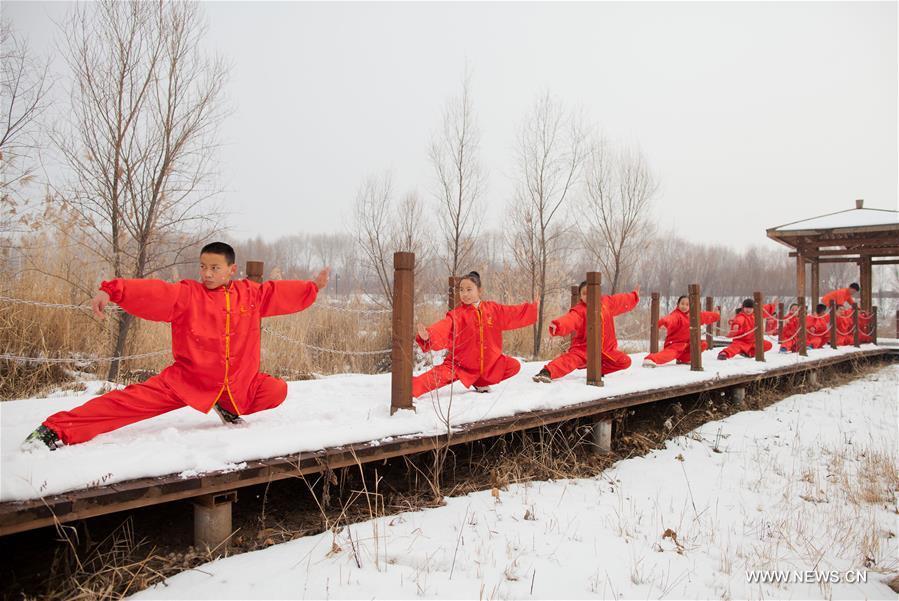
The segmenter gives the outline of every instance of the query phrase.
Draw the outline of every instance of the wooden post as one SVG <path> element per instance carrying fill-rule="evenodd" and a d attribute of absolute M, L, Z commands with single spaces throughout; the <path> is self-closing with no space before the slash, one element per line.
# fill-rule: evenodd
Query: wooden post
<path fill-rule="evenodd" d="M 716 323 L 716 336 L 721 336 L 721 323 L 722 319 L 721 315 L 721 306 L 716 306 L 716 311 L 719 315 L 718 319 Z"/>
<path fill-rule="evenodd" d="M 765 362 L 764 347 L 764 338 L 765 324 L 762 305 L 762 293 L 757 291 L 754 296 L 755 338 L 755 360 L 759 362 Z"/>
<path fill-rule="evenodd" d="M 814 303 L 818 304 L 820 297 L 820 264 L 817 258 L 811 262 L 811 293 Z"/>
<path fill-rule="evenodd" d="M 570 308 L 574 307 L 578 304 L 580 300 L 579 289 L 578 285 L 572 285 L 571 288 L 571 293 Z"/>
<path fill-rule="evenodd" d="M 412 394 L 412 381 L 414 330 L 413 326 L 414 314 L 414 304 L 413 300 L 415 255 L 411 252 L 394 252 L 394 294 L 392 328 L 392 343 L 391 358 L 392 368 L 391 391 L 391 415 L 400 409 L 414 409 Z"/>
<path fill-rule="evenodd" d="M 713 346 L 713 327 L 710 322 L 706 327 L 706 343 L 708 348 L 711 349 Z M 713 298 L 707 295 L 705 303 L 705 310 L 709 312 L 713 311 Z"/>
<path fill-rule="evenodd" d="M 700 298 L 700 288 L 699 284 L 688 284 L 688 291 L 690 306 L 689 314 L 690 324 L 690 355 L 691 371 L 703 371 L 701 356 L 701 335 L 700 312 L 701 303 Z"/>
<path fill-rule="evenodd" d="M 193 499 L 194 515 L 194 544 L 199 550 L 204 548 L 208 550 L 217 549 L 221 551 L 226 551 L 232 532 L 232 505 L 237 499 L 236 490 L 204 495 Z"/>
<path fill-rule="evenodd" d="M 245 269 L 247 279 L 257 283 L 262 283 L 264 271 L 264 262 L 260 261 L 247 261 Z"/>
<path fill-rule="evenodd" d="M 861 290 L 860 294 L 861 300 L 860 304 L 864 309 L 869 310 L 873 303 L 873 282 L 871 257 L 862 257 L 860 265 L 861 277 Z"/>
<path fill-rule="evenodd" d="M 835 301 L 831 300 L 829 309 L 830 319 L 830 344 L 833 349 L 837 349 L 837 314 L 836 305 Z"/>
<path fill-rule="evenodd" d="M 777 337 L 779 342 L 782 338 L 783 327 L 784 319 L 784 303 L 780 301 L 777 305 Z"/>
<path fill-rule="evenodd" d="M 587 272 L 587 385 L 603 386 L 601 367 L 602 349 L 602 325 L 601 302 L 601 272 Z"/>
<path fill-rule="evenodd" d="M 853 305 L 853 345 L 856 347 L 860 347 L 859 315 L 859 305 Z"/>
<path fill-rule="evenodd" d="M 804 297 L 800 296 L 797 298 L 799 326 L 797 347 L 800 356 L 807 356 L 807 338 L 806 319 L 807 315 L 806 308 L 806 302 Z"/>
<path fill-rule="evenodd" d="M 448 310 L 451 311 L 460 304 L 459 293 L 459 282 L 461 278 L 453 276 L 448 276 Z"/>
<path fill-rule="evenodd" d="M 660 316 L 660 296 L 658 292 L 651 292 L 650 333 L 650 354 L 659 352 L 659 336 L 658 323 Z M 897 326 L 897 331 L 899 331 L 899 326 Z"/>
<path fill-rule="evenodd" d="M 796 268 L 797 290 L 797 297 L 805 297 L 805 268 L 804 259 L 801 252 L 797 252 L 796 261 L 797 261 Z M 817 302 L 816 298 L 813 302 L 813 307 Z"/>

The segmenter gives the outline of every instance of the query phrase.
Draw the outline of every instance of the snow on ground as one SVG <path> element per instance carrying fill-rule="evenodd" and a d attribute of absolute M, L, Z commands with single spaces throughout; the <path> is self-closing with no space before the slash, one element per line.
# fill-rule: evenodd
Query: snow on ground
<path fill-rule="evenodd" d="M 789 397 L 763 411 L 746 411 L 704 426 L 645 456 L 622 461 L 594 478 L 514 485 L 494 496 L 490 490 L 448 500 L 445 507 L 379 518 L 345 528 L 208 563 L 137 594 L 133 598 L 585 598 L 779 598 L 896 599 L 885 583 L 897 570 L 897 390 L 899 366 L 893 365 L 844 386 Z M 749 582 L 749 570 L 782 570 L 804 582 L 765 584 Z M 855 583 L 866 573 L 867 583 Z"/>
<path fill-rule="evenodd" d="M 607 396 L 707 380 L 742 373 L 754 373 L 807 360 L 851 353 L 853 346 L 809 351 L 809 358 L 769 351 L 765 363 L 742 357 L 723 362 L 716 360 L 717 349 L 703 353 L 705 372 L 691 372 L 688 366 L 672 364 L 650 370 L 640 366 L 645 353 L 632 354 L 633 364 L 629 369 L 606 377 L 604 388 L 586 386 L 584 369 L 550 384 L 535 384 L 530 377 L 542 368 L 543 362 L 524 362 L 520 374 L 494 387 L 491 394 L 478 394 L 457 384 L 416 401 L 417 412 L 401 411 L 390 417 L 390 375 L 347 374 L 289 383 L 287 400 L 276 409 L 247 416 L 244 427 L 223 426 L 215 414 L 203 414 L 188 407 L 99 436 L 89 442 L 56 450 L 40 449 L 23 452 L 19 444 L 49 414 L 74 407 L 94 397 L 102 383 L 92 382 L 86 392 L 0 403 L 0 501 L 27 500 L 97 485 L 105 485 L 137 478 L 180 473 L 186 477 L 200 473 L 239 468 L 243 462 L 360 442 L 383 440 L 399 436 L 445 432 L 444 417 L 452 394 L 451 422 L 454 426 L 532 410 L 552 409 Z"/>

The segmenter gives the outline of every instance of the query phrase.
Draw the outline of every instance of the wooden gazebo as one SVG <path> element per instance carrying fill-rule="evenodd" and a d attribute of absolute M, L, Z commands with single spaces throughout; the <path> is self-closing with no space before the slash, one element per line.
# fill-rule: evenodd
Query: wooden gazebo
<path fill-rule="evenodd" d="M 855 263 L 859 265 L 860 303 L 863 310 L 872 310 L 872 265 L 899 264 L 899 211 L 893 210 L 864 208 L 862 200 L 856 200 L 856 208 L 824 215 L 778 226 L 767 230 L 768 237 L 792 249 L 790 257 L 796 257 L 797 277 L 797 297 L 805 297 L 806 263 L 811 267 L 811 290 L 812 308 L 821 298 L 819 268 L 822 263 Z"/>

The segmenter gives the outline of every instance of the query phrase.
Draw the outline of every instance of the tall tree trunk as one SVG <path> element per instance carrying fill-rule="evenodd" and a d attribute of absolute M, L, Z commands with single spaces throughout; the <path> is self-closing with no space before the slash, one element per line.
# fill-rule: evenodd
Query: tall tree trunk
<path fill-rule="evenodd" d="M 134 319 L 132 315 L 122 312 L 119 315 L 115 346 L 113 354 L 116 359 L 111 361 L 107 376 L 107 380 L 112 381 L 116 381 L 120 372 L 120 360 L 117 358 L 122 356 L 124 352 L 128 334 Z"/>

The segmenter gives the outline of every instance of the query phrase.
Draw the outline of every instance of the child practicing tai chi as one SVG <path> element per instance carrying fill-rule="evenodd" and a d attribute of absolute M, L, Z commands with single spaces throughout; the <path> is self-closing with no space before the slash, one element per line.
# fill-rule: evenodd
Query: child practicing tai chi
<path fill-rule="evenodd" d="M 816 306 L 816 310 L 814 315 L 807 316 L 806 320 L 807 336 L 807 347 L 817 349 L 822 348 L 829 340 L 830 317 L 827 309 L 827 305 L 821 303 Z"/>
<path fill-rule="evenodd" d="M 854 344 L 854 326 L 853 313 L 857 307 L 851 306 L 847 308 L 840 307 L 837 311 L 836 323 L 837 325 L 837 346 L 849 346 Z"/>
<path fill-rule="evenodd" d="M 749 357 L 755 356 L 755 331 L 754 301 L 750 299 L 745 299 L 742 304 L 742 310 L 729 322 L 731 327 L 728 337 L 732 339 L 732 343 L 721 351 L 718 355 L 718 360 L 727 360 L 739 354 Z M 764 339 L 763 344 L 764 351 L 770 350 L 773 346 L 770 341 Z"/>
<path fill-rule="evenodd" d="M 643 367 L 655 367 L 669 362 L 673 360 L 680 364 L 690 363 L 690 302 L 688 296 L 680 296 L 677 301 L 676 308 L 668 315 L 658 320 L 657 328 L 666 328 L 667 332 L 663 349 L 656 353 L 647 354 L 643 362 Z M 719 312 L 703 311 L 700 314 L 700 324 L 705 325 L 715 323 L 719 320 Z M 707 350 L 708 344 L 703 340 L 701 344 L 701 351 Z"/>
<path fill-rule="evenodd" d="M 577 369 L 586 369 L 587 342 L 586 338 L 587 282 L 583 281 L 579 286 L 580 301 L 564 315 L 552 321 L 548 328 L 551 336 L 564 336 L 574 333 L 569 350 L 545 365 L 532 379 L 536 382 L 549 383 Z M 601 374 L 605 375 L 628 368 L 631 364 L 630 356 L 619 350 L 614 324 L 614 317 L 632 310 L 639 301 L 639 286 L 632 292 L 601 296 L 602 343 Z"/>
<path fill-rule="evenodd" d="M 838 308 L 844 305 L 856 305 L 857 303 L 853 296 L 853 292 L 857 293 L 861 290 L 859 284 L 855 283 L 851 283 L 848 287 L 834 290 L 822 296 L 820 303 L 828 307 L 833 300 Z"/>
<path fill-rule="evenodd" d="M 242 423 L 241 416 L 276 407 L 286 399 L 287 389 L 285 382 L 260 372 L 260 318 L 293 313 L 305 309 L 315 301 L 318 290 L 328 285 L 329 268 L 322 270 L 314 281 L 269 281 L 259 284 L 246 279 L 232 280 L 237 271 L 234 249 L 225 243 L 213 242 L 202 248 L 199 260 L 200 281 L 186 279 L 176 283 L 144 279 L 117 279 L 103 282 L 91 303 L 95 315 L 103 319 L 103 309 L 111 300 L 130 314 L 147 320 L 171 323 L 173 364 L 144 382 L 106 393 L 76 408 L 51 415 L 26 440 L 27 445 L 43 443 L 52 450 L 60 446 L 85 442 L 100 434 L 186 406 L 205 413 L 214 409 L 224 424 Z"/>
<path fill-rule="evenodd" d="M 489 387 L 513 376 L 521 369 L 518 361 L 502 353 L 502 332 L 528 326 L 536 322 L 539 299 L 519 305 L 504 305 L 491 301 L 481 300 L 482 290 L 480 274 L 473 271 L 461 278 L 459 285 L 460 305 L 447 313 L 446 317 L 428 327 L 418 323 L 416 341 L 423 351 L 447 350 L 443 363 L 414 378 L 412 384 L 412 396 L 417 397 L 458 380 L 466 387 L 473 387 L 476 392 L 490 392 Z"/>
<path fill-rule="evenodd" d="M 783 353 L 794 352 L 798 349 L 798 332 L 799 328 L 798 303 L 792 303 L 789 307 L 787 314 L 784 318 L 783 326 L 779 340 L 779 352 Z"/>

